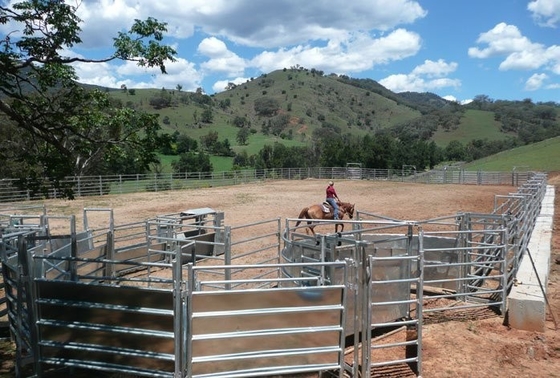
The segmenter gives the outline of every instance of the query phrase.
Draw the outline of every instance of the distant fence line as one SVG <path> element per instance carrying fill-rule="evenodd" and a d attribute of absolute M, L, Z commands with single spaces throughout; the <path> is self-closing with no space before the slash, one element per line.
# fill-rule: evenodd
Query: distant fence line
<path fill-rule="evenodd" d="M 395 181 L 433 184 L 509 185 L 518 186 L 526 181 L 531 173 L 522 171 L 498 172 L 468 171 L 451 167 L 423 172 L 407 169 L 376 169 L 349 167 L 309 167 L 307 168 L 284 168 L 240 170 L 217 172 L 199 172 L 89 176 L 68 177 L 60 183 L 73 185 L 75 197 L 95 196 L 110 194 L 121 194 L 143 192 L 155 192 L 231 185 L 277 179 L 286 180 L 319 179 L 331 180 L 340 179 Z M 33 194 L 27 190 L 19 189 L 17 185 L 18 179 L 0 179 L 0 202 L 16 202 L 46 199 L 42 193 Z M 47 198 L 62 198 L 54 187 L 48 190 Z"/>

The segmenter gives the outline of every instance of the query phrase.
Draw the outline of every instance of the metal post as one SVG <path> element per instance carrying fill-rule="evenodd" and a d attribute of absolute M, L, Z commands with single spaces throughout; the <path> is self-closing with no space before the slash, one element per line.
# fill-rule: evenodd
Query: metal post
<path fill-rule="evenodd" d="M 372 289 L 371 276 L 373 269 L 375 269 L 373 259 L 366 254 L 364 249 L 360 248 L 361 276 L 361 284 L 358 289 L 359 293 L 358 295 L 361 301 L 361 310 L 359 314 L 362 316 L 359 329 L 355 333 L 355 337 L 358 336 L 361 338 L 362 352 L 360 377 L 366 377 L 370 376 L 371 366 L 371 344 L 372 340 L 370 331 L 372 314 L 371 302 L 372 300 L 371 295 Z"/>
<path fill-rule="evenodd" d="M 70 261 L 70 281 L 77 281 L 78 276 L 77 267 L 78 262 L 76 258 L 78 257 L 77 241 L 76 226 L 75 222 L 76 220 L 75 215 L 70 216 L 71 240 L 71 253 L 72 261 Z"/>
<path fill-rule="evenodd" d="M 179 246 L 176 251 L 173 267 L 174 271 L 173 292 L 174 305 L 173 303 L 174 313 L 173 319 L 174 325 L 174 338 L 175 360 L 175 371 L 174 378 L 182 378 L 184 375 L 184 365 L 183 339 L 182 337 L 184 328 L 182 311 L 183 309 L 183 292 L 182 288 L 183 284 L 182 273 L 182 250 Z"/>
<path fill-rule="evenodd" d="M 226 266 L 230 266 L 232 261 L 231 250 L 231 246 L 232 242 L 231 237 L 231 226 L 225 226 L 224 229 L 225 235 L 224 240 L 225 244 L 224 253 L 224 263 Z M 225 269 L 225 278 L 228 282 L 225 286 L 227 291 L 231 289 L 231 283 L 228 283 L 231 279 L 231 269 Z"/>
<path fill-rule="evenodd" d="M 417 301 L 416 305 L 417 327 L 417 360 L 416 373 L 418 377 L 422 376 L 422 339 L 423 317 L 423 297 L 424 275 L 424 265 L 425 259 L 423 241 L 423 230 L 421 226 L 418 226 L 418 239 L 419 247 L 418 251 L 417 270 L 418 278 L 416 284 L 416 297 Z"/>
<path fill-rule="evenodd" d="M 185 357 L 186 377 L 191 378 L 193 373 L 192 370 L 192 363 L 193 355 L 192 351 L 193 341 L 193 333 L 191 328 L 192 324 L 193 316 L 193 311 L 192 300 L 193 292 L 195 289 L 195 285 L 196 279 L 192 263 L 189 263 L 187 267 L 188 269 L 188 284 L 186 290 L 187 297 L 186 302 L 190 303 L 185 307 L 187 308 L 185 322 L 184 326 L 186 330 L 185 347 Z"/>

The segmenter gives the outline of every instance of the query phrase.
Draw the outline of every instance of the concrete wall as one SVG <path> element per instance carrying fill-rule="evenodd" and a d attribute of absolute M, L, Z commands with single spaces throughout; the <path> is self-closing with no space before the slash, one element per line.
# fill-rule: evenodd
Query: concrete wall
<path fill-rule="evenodd" d="M 511 327 L 523 330 L 544 332 L 547 306 L 543 289 L 546 293 L 550 266 L 552 232 L 554 213 L 554 186 L 547 185 L 545 196 L 542 203 L 541 211 L 537 218 L 528 246 L 528 251 L 524 255 L 517 274 L 516 281 L 508 298 L 508 322 Z"/>

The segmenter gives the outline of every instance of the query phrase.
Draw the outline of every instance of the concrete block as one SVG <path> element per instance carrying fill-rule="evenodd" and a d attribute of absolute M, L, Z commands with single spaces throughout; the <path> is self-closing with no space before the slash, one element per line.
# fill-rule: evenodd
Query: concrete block
<path fill-rule="evenodd" d="M 537 218 L 528 246 L 528 251 L 531 256 L 524 254 L 516 278 L 517 283 L 512 289 L 508 298 L 508 323 L 513 328 L 530 331 L 544 332 L 547 307 L 543 290 L 546 292 L 550 266 L 552 230 L 554 211 L 554 186 L 548 185 L 542 204 L 541 211 Z"/>

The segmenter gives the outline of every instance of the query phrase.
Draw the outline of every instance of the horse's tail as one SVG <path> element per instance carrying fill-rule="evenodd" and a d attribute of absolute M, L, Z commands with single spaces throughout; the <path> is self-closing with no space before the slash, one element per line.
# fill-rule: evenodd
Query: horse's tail
<path fill-rule="evenodd" d="M 309 207 L 305 207 L 300 213 L 298 217 L 299 219 L 308 218 L 307 213 L 309 209 Z M 295 227 L 300 226 L 298 225 L 302 222 L 298 220 L 295 225 Z"/>

